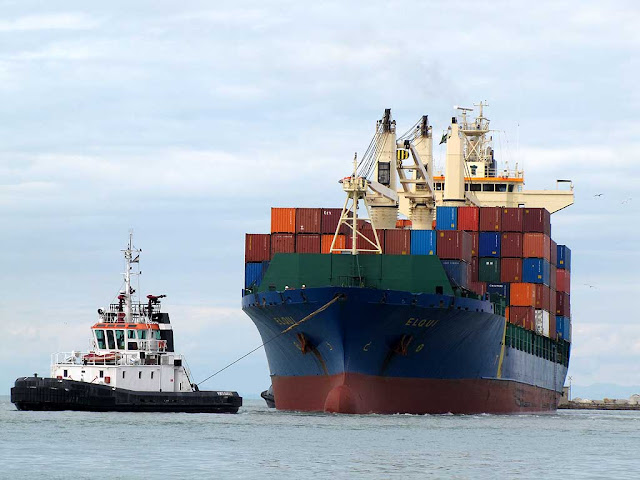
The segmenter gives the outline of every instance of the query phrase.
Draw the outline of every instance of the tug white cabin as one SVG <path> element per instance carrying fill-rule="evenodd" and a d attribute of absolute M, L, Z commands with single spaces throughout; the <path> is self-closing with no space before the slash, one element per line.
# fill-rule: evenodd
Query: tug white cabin
<path fill-rule="evenodd" d="M 108 309 L 98 309 L 98 322 L 91 327 L 91 347 L 89 351 L 64 352 L 52 354 L 51 377 L 110 386 L 114 388 L 145 392 L 192 392 L 198 390 L 192 379 L 184 357 L 174 352 L 173 333 L 168 314 L 161 312 L 161 300 L 165 295 L 147 295 L 147 303 L 138 302 L 131 284 L 131 276 L 140 275 L 139 269 L 134 269 L 139 263 L 140 250 L 133 247 L 131 234 L 128 247 L 123 251 L 125 257 L 124 288 L 117 297 L 118 302 L 110 305 Z"/>

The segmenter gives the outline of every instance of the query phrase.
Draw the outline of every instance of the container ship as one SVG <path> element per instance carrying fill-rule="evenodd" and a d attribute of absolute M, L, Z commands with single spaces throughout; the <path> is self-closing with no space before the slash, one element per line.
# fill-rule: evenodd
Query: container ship
<path fill-rule="evenodd" d="M 549 412 L 556 410 L 569 365 L 571 338 L 570 291 L 570 248 L 551 239 L 551 214 L 574 204 L 572 181 L 558 179 L 553 190 L 525 190 L 522 169 L 498 168 L 488 121 L 481 102 L 472 109 L 459 107 L 439 141 L 446 144 L 444 171 L 435 171 L 433 156 L 433 130 L 426 115 L 403 135 L 398 135 L 390 110 L 386 110 L 364 155 L 353 163 L 353 173 L 339 181 L 347 197 L 342 208 L 271 208 L 271 233 L 246 234 L 245 279 L 241 306 L 257 327 L 265 345 L 275 403 L 277 409 L 364 414 L 369 413 L 456 414 Z"/>

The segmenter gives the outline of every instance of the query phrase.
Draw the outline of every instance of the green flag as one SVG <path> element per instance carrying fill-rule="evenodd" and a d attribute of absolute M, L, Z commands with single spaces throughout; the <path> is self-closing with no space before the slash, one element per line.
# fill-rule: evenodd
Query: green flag
<path fill-rule="evenodd" d="M 441 140 L 439 144 L 446 143 L 447 141 L 447 133 L 443 133 Z"/>

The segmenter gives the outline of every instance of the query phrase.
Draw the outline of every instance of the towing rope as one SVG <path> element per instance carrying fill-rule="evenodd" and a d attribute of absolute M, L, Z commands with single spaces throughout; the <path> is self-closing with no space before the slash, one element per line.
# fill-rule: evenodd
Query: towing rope
<path fill-rule="evenodd" d="M 302 319 L 287 328 L 281 332 L 247 353 L 232 362 L 195 385 L 199 385 L 198 386 L 220 373 L 264 346 L 282 335 L 287 333 L 296 327 L 307 321 L 323 311 L 340 299 L 345 296 L 342 294 L 337 294 L 334 298 L 324 305 Z"/>

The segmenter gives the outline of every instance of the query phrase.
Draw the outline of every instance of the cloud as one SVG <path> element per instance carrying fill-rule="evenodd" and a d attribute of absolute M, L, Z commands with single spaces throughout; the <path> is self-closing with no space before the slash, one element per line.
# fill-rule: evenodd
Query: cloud
<path fill-rule="evenodd" d="M 82 13 L 58 13 L 56 14 L 49 14 L 26 16 L 19 17 L 11 20 L 4 20 L 0 21 L 0 33 L 21 32 L 33 32 L 47 30 L 86 30 L 96 28 L 100 23 L 94 18 Z"/>

